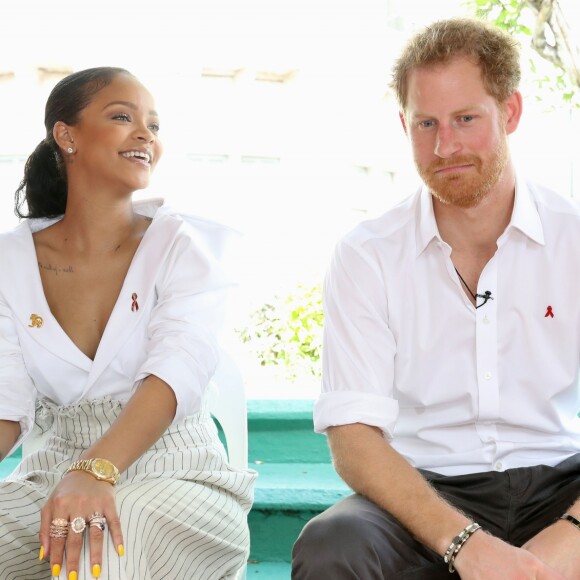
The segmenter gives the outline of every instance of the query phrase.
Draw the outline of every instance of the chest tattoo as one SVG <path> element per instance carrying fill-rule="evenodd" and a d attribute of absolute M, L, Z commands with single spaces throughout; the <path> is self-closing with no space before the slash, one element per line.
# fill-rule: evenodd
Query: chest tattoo
<path fill-rule="evenodd" d="M 50 274 L 54 274 L 56 277 L 60 274 L 70 274 L 74 273 L 74 269 L 72 265 L 65 267 L 56 266 L 49 262 L 48 264 L 38 262 L 39 269 Z"/>

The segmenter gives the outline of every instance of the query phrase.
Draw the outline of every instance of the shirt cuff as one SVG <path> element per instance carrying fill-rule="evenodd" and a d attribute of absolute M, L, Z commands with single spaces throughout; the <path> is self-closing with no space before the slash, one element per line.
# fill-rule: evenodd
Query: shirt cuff
<path fill-rule="evenodd" d="M 136 381 L 144 380 L 148 375 L 154 375 L 169 385 L 174 392 L 177 403 L 176 413 L 172 423 L 174 423 L 200 410 L 204 391 L 207 387 L 213 373 L 213 369 L 209 369 L 199 366 L 192 360 L 185 360 L 179 356 L 172 356 L 167 353 L 161 353 L 150 358 L 137 374 Z"/>
<path fill-rule="evenodd" d="M 399 412 L 399 407 L 396 400 L 384 396 L 356 391 L 328 391 L 320 395 L 314 406 L 314 430 L 318 433 L 324 433 L 329 427 L 349 424 L 360 423 L 380 428 L 388 439 L 392 439 L 395 425 Z"/>

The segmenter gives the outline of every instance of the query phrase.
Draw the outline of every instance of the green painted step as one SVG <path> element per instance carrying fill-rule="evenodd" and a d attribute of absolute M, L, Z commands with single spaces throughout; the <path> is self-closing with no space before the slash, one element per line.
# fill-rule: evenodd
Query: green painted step
<path fill-rule="evenodd" d="M 266 561 L 273 562 L 284 562 L 289 563 L 291 559 L 292 547 L 306 523 L 320 512 L 316 511 L 280 510 L 272 510 L 268 511 L 256 509 L 252 509 L 248 517 L 251 541 L 250 548 L 250 560 L 260 562 Z"/>
<path fill-rule="evenodd" d="M 248 518 L 251 535 L 250 559 L 259 561 L 282 562 L 290 562 L 292 546 L 305 524 L 312 518 L 352 492 L 338 476 L 330 464 L 299 463 L 279 464 L 272 463 L 251 466 L 260 473 L 256 483 L 254 504 Z"/>
<path fill-rule="evenodd" d="M 0 463 L 0 479 L 7 477 L 16 467 L 22 459 L 22 450 L 20 446 L 19 448 L 1 462 Z"/>
<path fill-rule="evenodd" d="M 0 479 L 4 478 L 11 474 L 21 460 L 21 455 L 14 454 L 4 459 L 0 464 Z"/>
<path fill-rule="evenodd" d="M 313 400 L 249 400 L 248 405 L 249 456 L 250 466 L 256 462 L 273 463 L 330 463 L 330 458 L 326 436 L 314 433 L 312 420 Z"/>
<path fill-rule="evenodd" d="M 248 406 L 249 450 L 249 466 L 260 472 L 256 483 L 254 504 L 249 516 L 251 539 L 250 559 L 260 562 L 290 562 L 292 546 L 305 524 L 313 517 L 351 493 L 332 468 L 326 437 L 314 433 L 312 418 L 313 400 L 249 400 Z"/>
<path fill-rule="evenodd" d="M 261 510 L 272 510 L 321 511 L 325 509 L 351 493 L 348 487 L 335 472 L 331 464 L 320 464 L 302 463 L 300 464 L 264 464 L 251 466 L 259 472 L 259 477 L 256 483 L 256 489 L 254 507 Z"/>
<path fill-rule="evenodd" d="M 286 562 L 252 562 L 250 561 L 247 568 L 247 579 L 266 580 L 290 580 L 291 576 L 291 564 Z"/>

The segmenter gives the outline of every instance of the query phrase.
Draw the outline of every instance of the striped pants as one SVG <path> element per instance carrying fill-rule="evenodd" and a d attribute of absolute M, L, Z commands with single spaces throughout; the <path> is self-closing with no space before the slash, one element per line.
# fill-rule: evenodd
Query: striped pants
<path fill-rule="evenodd" d="M 214 423 L 205 408 L 199 413 L 171 426 L 160 440 L 124 473 L 116 489 L 117 507 L 124 535 L 125 555 L 120 558 L 110 540 L 104 543 L 101 580 L 212 580 L 232 577 L 246 562 L 249 551 L 249 536 L 247 517 L 253 498 L 254 472 L 234 470 L 229 466 Z M 25 457 L 19 467 L 5 480 L 0 482 L 0 580 L 47 580 L 52 578 L 48 561 L 38 561 L 40 510 L 71 462 L 105 432 L 121 411 L 121 403 L 109 399 L 87 402 L 60 408 L 44 400 L 37 411 L 37 422 L 50 424 L 48 440 L 42 449 Z M 78 580 L 92 579 L 88 542 L 84 542 Z M 67 579 L 64 565 L 59 579 Z"/>

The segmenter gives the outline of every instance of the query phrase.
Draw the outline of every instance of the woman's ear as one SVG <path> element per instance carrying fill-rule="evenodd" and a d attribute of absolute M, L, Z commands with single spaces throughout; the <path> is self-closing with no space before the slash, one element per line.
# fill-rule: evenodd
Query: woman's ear
<path fill-rule="evenodd" d="M 60 121 L 54 124 L 53 131 L 53 136 L 55 141 L 61 150 L 69 155 L 73 154 L 75 151 L 74 139 L 72 133 L 71 128 L 63 122 Z"/>

